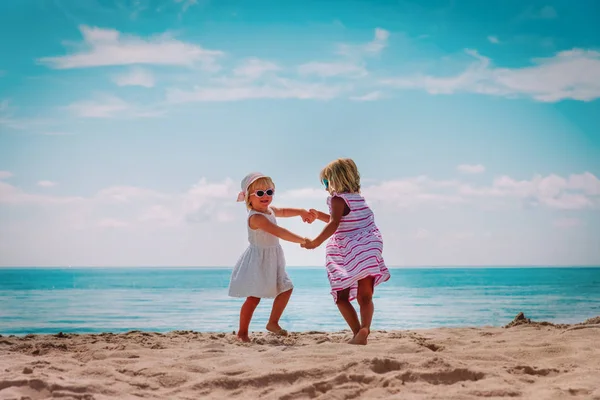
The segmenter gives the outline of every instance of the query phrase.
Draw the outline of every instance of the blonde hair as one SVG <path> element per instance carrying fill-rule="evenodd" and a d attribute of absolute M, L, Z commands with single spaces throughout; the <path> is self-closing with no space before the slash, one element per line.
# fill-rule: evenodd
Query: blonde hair
<path fill-rule="evenodd" d="M 270 188 L 275 189 L 275 185 L 270 177 L 261 177 L 252 183 L 248 188 L 245 199 L 247 210 L 253 209 L 250 201 L 250 196 L 254 191 L 264 189 L 268 189 Z"/>
<path fill-rule="evenodd" d="M 328 182 L 327 190 L 331 194 L 335 192 L 340 193 L 360 193 L 360 175 L 354 161 L 349 158 L 340 158 L 330 163 L 321 171 L 320 176 L 322 182 L 325 178 Z"/>

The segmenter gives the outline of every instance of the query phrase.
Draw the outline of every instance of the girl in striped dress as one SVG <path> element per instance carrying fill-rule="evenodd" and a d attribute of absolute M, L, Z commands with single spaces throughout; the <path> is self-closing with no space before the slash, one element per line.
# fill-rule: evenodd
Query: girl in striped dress
<path fill-rule="evenodd" d="M 351 344 L 366 344 L 374 311 L 372 299 L 374 287 L 390 278 L 390 274 L 384 262 L 382 255 L 383 244 L 381 235 L 375 223 L 373 213 L 360 193 L 360 176 L 355 163 L 350 159 L 338 159 L 325 167 L 320 174 L 321 181 L 330 195 L 328 202 L 330 214 L 311 209 L 310 211 L 317 218 L 327 224 L 320 235 L 311 241 L 307 241 L 302 247 L 313 250 L 329 238 L 326 248 L 326 268 L 331 287 L 331 293 L 342 315 L 354 333 Z M 351 303 L 355 298 L 360 305 L 360 323 L 356 311 Z"/>

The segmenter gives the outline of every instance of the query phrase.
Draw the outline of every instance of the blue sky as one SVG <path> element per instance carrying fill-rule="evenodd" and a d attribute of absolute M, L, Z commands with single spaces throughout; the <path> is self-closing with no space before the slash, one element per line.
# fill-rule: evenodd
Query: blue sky
<path fill-rule="evenodd" d="M 77 1 L 6 0 L 0 6 L 0 132 L 0 265 L 157 265 L 232 266 L 246 245 L 245 208 L 234 202 L 240 179 L 255 169 L 271 175 L 277 184 L 276 205 L 325 208 L 326 194 L 319 185 L 318 172 L 327 162 L 341 156 L 355 158 L 363 177 L 363 193 L 374 209 L 385 240 L 385 256 L 389 266 L 472 265 L 600 265 L 600 34 L 595 26 L 600 4 L 595 1 L 459 1 L 315 1 L 103 0 Z M 288 265 L 322 265 L 323 249 L 307 251 L 285 243 Z M 280 224 L 308 237 L 318 234 L 322 226 L 283 219 Z"/>

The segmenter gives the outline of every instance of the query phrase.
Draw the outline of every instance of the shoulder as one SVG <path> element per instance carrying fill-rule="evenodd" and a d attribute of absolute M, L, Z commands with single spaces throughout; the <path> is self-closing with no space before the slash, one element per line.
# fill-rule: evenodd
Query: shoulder
<path fill-rule="evenodd" d="M 255 212 L 248 216 L 248 226 L 253 229 L 257 229 L 271 222 L 268 217 L 268 216 L 262 213 L 258 212 Z"/>
<path fill-rule="evenodd" d="M 334 192 L 330 194 L 331 195 L 327 198 L 327 202 L 330 203 L 334 200 L 332 199 L 345 199 L 346 193 L 340 193 Z"/>
<path fill-rule="evenodd" d="M 345 203 L 346 201 L 346 200 L 343 196 L 339 195 L 332 195 L 329 200 L 332 204 L 337 203 Z"/>
<path fill-rule="evenodd" d="M 329 204 L 332 211 L 334 214 L 337 210 L 345 213 L 343 215 L 347 214 L 348 210 L 350 210 L 350 208 L 347 200 L 342 196 L 332 196 Z"/>

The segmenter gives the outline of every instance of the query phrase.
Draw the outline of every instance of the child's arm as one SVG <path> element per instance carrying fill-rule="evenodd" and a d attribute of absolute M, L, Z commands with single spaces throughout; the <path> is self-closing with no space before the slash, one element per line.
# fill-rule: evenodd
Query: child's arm
<path fill-rule="evenodd" d="M 264 216 L 255 214 L 249 218 L 249 226 L 253 229 L 259 229 L 271 234 L 283 240 L 303 244 L 306 242 L 306 239 L 295 234 L 291 232 L 284 228 L 278 226 L 274 224 L 270 221 Z"/>
<path fill-rule="evenodd" d="M 338 197 L 333 197 L 331 201 L 331 214 L 330 216 L 324 213 L 320 213 L 319 217 L 325 217 L 318 219 L 324 220 L 327 216 L 327 224 L 324 228 L 320 235 L 313 240 L 306 243 L 305 248 L 309 249 L 313 249 L 320 246 L 323 242 L 333 235 L 340 225 L 341 219 L 345 210 L 346 204 L 342 198 Z"/>
<path fill-rule="evenodd" d="M 316 219 L 318 219 L 323 222 L 328 223 L 330 222 L 330 215 L 326 213 L 314 209 L 310 209 L 309 212 L 314 215 Z"/>
<path fill-rule="evenodd" d="M 282 218 L 286 218 L 291 217 L 300 216 L 304 222 L 308 222 L 310 223 L 314 222 L 314 215 L 310 212 L 305 209 L 291 208 L 279 208 L 271 207 L 276 217 Z"/>

